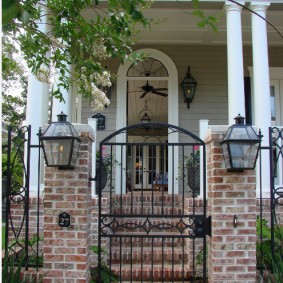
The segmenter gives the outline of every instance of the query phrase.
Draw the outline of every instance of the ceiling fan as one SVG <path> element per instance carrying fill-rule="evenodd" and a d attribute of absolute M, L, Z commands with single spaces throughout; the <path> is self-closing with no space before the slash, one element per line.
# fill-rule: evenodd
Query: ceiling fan
<path fill-rule="evenodd" d="M 144 98 L 145 97 L 147 93 L 151 93 L 156 94 L 161 96 L 166 97 L 169 95 L 167 94 L 159 91 L 169 90 L 166 88 L 154 88 L 153 86 L 149 85 L 148 80 L 147 83 L 144 85 L 140 87 L 142 89 L 143 93 L 140 97 L 140 98 Z"/>

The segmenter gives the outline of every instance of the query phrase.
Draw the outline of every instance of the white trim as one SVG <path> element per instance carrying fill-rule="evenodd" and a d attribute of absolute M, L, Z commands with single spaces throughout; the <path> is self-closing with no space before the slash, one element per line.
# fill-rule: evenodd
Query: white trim
<path fill-rule="evenodd" d="M 173 125 L 178 126 L 179 122 L 179 111 L 178 107 L 179 101 L 178 80 L 178 76 L 177 69 L 174 63 L 171 58 L 164 53 L 158 50 L 152 49 L 141 49 L 137 51 L 145 54 L 149 57 L 159 60 L 165 66 L 168 71 L 169 76 L 168 78 L 168 123 Z M 127 80 L 130 78 L 127 78 L 127 73 L 129 68 L 133 62 L 128 60 L 125 64 L 119 66 L 117 74 L 118 75 L 117 84 L 117 93 L 116 130 L 120 129 L 126 126 L 127 116 L 126 118 L 127 108 Z M 168 171 L 171 173 L 168 175 L 169 183 L 171 185 L 173 176 L 178 176 L 178 161 L 176 157 L 175 159 L 174 165 L 169 162 L 169 166 Z M 168 136 L 168 143 L 177 143 L 179 139 L 177 134 L 172 134 Z M 120 193 L 122 191 L 119 189 L 121 182 L 118 176 L 116 179 L 116 193 Z M 117 138 L 117 142 L 126 142 L 126 135 L 119 134 Z M 178 178 L 175 178 L 175 188 L 178 187 Z M 122 183 L 123 188 L 127 187 L 124 179 Z M 172 192 L 172 185 L 168 189 L 168 193 Z M 119 154 L 117 151 L 117 158 L 122 158 Z M 172 168 L 176 168 L 174 172 L 172 172 Z M 178 154 L 174 155 L 178 157 Z M 169 156 L 171 156 L 169 151 Z"/>

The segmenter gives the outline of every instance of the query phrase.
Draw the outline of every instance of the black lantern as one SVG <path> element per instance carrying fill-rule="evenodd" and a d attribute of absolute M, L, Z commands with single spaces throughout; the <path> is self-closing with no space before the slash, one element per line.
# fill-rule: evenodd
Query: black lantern
<path fill-rule="evenodd" d="M 151 121 L 152 112 L 148 109 L 147 102 L 147 100 L 145 100 L 145 105 L 141 112 L 139 114 L 139 118 L 142 124 L 143 123 L 150 123 Z"/>
<path fill-rule="evenodd" d="M 197 83 L 195 79 L 192 76 L 190 72 L 190 67 L 189 65 L 188 70 L 186 76 L 183 80 L 181 84 L 182 90 L 183 88 L 184 102 L 188 103 L 187 104 L 188 109 L 190 104 L 193 101 L 196 89 Z"/>
<path fill-rule="evenodd" d="M 50 167 L 56 167 L 66 169 L 73 169 L 75 166 L 78 153 L 81 141 L 72 124 L 66 121 L 67 115 L 62 112 L 58 116 L 58 122 L 52 122 L 46 130 L 42 135 L 41 138 L 44 154 L 46 165 Z"/>
<path fill-rule="evenodd" d="M 149 115 L 147 114 L 149 113 L 145 113 L 141 118 L 141 122 L 144 123 L 150 123 L 151 121 L 151 119 Z"/>
<path fill-rule="evenodd" d="M 227 171 L 234 172 L 242 172 L 247 169 L 254 169 L 255 167 L 259 149 L 260 139 L 252 127 L 244 124 L 244 118 L 239 114 L 235 119 L 236 124 L 230 126 L 223 139 L 221 143 L 225 164 Z"/>

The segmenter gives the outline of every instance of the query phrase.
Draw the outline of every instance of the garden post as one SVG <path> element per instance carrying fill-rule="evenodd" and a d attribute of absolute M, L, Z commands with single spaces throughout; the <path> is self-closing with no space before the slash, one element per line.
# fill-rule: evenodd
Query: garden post
<path fill-rule="evenodd" d="M 91 230 L 91 211 L 92 207 L 91 200 L 91 185 L 88 178 L 91 177 L 92 161 L 92 143 L 94 139 L 94 134 L 88 125 L 73 125 L 81 139 L 81 143 L 78 158 L 74 170 L 63 170 L 53 167 L 45 167 L 44 211 L 44 271 L 46 272 L 43 283 L 69 282 L 80 283 L 90 282 L 90 260 Z M 71 227 L 59 227 L 59 215 L 65 212 L 70 215 Z"/>
<path fill-rule="evenodd" d="M 207 146 L 208 203 L 208 214 L 210 214 L 212 219 L 212 234 L 209 240 L 208 249 L 208 283 L 256 283 L 256 277 L 256 183 L 255 170 L 248 170 L 241 173 L 226 172 L 220 142 L 229 127 L 211 126 L 205 139 Z"/>

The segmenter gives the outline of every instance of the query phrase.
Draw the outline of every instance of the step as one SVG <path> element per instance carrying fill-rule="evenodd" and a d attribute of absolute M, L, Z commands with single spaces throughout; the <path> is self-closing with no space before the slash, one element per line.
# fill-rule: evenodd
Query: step
<path fill-rule="evenodd" d="M 155 265 L 153 266 L 145 264 L 141 266 L 141 264 L 133 264 L 132 266 L 128 265 L 122 265 L 121 270 L 120 269 L 120 265 L 112 265 L 111 268 L 112 272 L 122 278 L 122 282 L 126 282 L 128 280 L 136 280 L 136 281 L 140 280 L 153 282 L 165 280 L 170 282 L 170 280 L 175 282 L 185 280 L 189 280 L 192 274 L 187 266 L 183 269 L 181 265 L 175 264 L 172 269 L 172 265 L 164 265 L 162 268 L 162 265 Z"/>
<path fill-rule="evenodd" d="M 170 247 L 163 247 L 163 249 L 159 247 L 149 248 L 151 247 L 143 248 L 138 247 L 126 248 L 112 247 L 111 252 L 111 264 L 117 264 L 121 261 L 123 265 L 126 264 L 135 264 L 143 262 L 143 264 L 151 264 L 152 262 L 155 264 L 170 264 L 174 261 L 174 264 L 182 264 L 182 262 L 187 265 L 188 261 L 188 254 L 184 253 L 183 252 L 182 248 L 178 248 L 174 247 L 173 249 Z"/>
<path fill-rule="evenodd" d="M 142 245 L 145 247 L 150 247 L 154 244 L 154 247 L 162 247 L 160 246 L 168 247 L 172 247 L 172 237 L 174 237 L 173 233 L 170 238 L 170 234 L 166 235 L 169 237 L 160 238 L 160 234 L 157 234 L 156 237 L 150 238 L 152 237 L 138 237 L 138 235 L 134 236 L 133 237 L 133 233 L 129 233 L 128 237 L 126 233 L 124 233 L 122 237 L 115 237 L 111 238 L 112 247 L 113 246 L 120 245 L 121 242 L 122 248 L 126 248 L 132 246 L 140 247 Z M 188 239 L 177 238 L 173 238 L 174 242 L 174 247 L 182 246 L 183 242 L 184 240 L 184 242 Z"/>
<path fill-rule="evenodd" d="M 130 205 L 121 207 L 123 208 L 118 207 L 114 207 L 111 214 L 116 215 L 114 214 L 118 214 L 139 215 L 158 215 L 169 216 L 167 217 L 174 215 L 178 216 L 181 215 L 188 214 L 187 212 L 182 210 L 183 209 L 179 206 L 175 205 L 177 206 L 172 207 L 172 204 L 153 204 L 155 205 L 148 204 L 144 205 L 138 204 L 139 205 L 129 206 Z"/>

